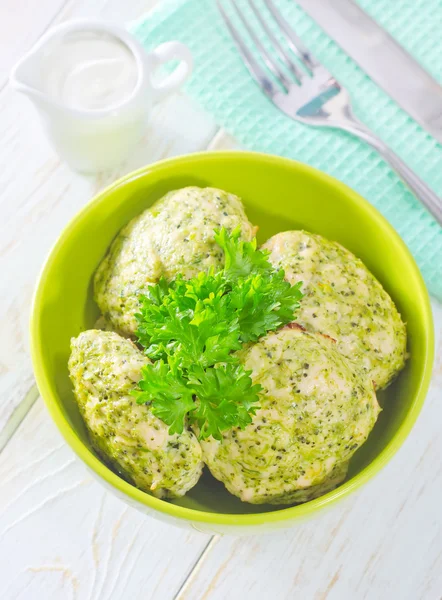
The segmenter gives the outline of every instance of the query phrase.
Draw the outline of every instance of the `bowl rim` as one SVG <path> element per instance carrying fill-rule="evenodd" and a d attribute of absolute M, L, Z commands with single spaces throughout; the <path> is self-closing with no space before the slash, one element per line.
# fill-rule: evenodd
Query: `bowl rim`
<path fill-rule="evenodd" d="M 78 211 L 59 234 L 44 263 L 35 285 L 30 315 L 30 343 L 31 357 L 37 386 L 51 416 L 65 440 L 81 460 L 108 485 L 129 498 L 151 509 L 180 520 L 199 522 L 211 525 L 228 525 L 238 527 L 297 520 L 306 518 L 321 509 L 332 505 L 364 485 L 388 463 L 408 436 L 422 408 L 429 387 L 434 357 L 434 329 L 429 295 L 421 274 L 412 255 L 399 235 L 377 209 L 355 191 L 339 180 L 307 164 L 274 155 L 240 150 L 229 150 L 212 152 L 199 152 L 161 160 L 133 171 L 115 181 L 97 194 Z M 393 437 L 373 461 L 351 479 L 325 495 L 305 503 L 261 513 L 218 513 L 179 506 L 165 500 L 158 499 L 128 483 L 98 459 L 79 438 L 64 416 L 50 387 L 50 380 L 44 369 L 41 358 L 43 342 L 39 335 L 41 307 L 49 273 L 59 251 L 65 240 L 99 203 L 104 202 L 107 196 L 134 179 L 179 163 L 231 159 L 234 158 L 281 164 L 289 167 L 294 165 L 336 189 L 365 211 L 385 233 L 396 248 L 408 261 L 420 285 L 415 291 L 420 297 L 422 312 L 425 323 L 425 350 L 423 374 L 419 383 L 419 387 L 408 412 Z"/>

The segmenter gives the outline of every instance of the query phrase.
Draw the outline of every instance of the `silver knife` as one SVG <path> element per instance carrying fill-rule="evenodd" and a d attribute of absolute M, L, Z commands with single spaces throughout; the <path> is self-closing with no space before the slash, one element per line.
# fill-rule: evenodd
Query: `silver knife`
<path fill-rule="evenodd" d="M 442 144 L 442 88 L 405 49 L 401 46 L 374 20 L 369 16 L 352 0 L 296 0 L 306 13 L 316 21 L 321 27 L 373 80 L 412 117 L 435 138 Z"/>

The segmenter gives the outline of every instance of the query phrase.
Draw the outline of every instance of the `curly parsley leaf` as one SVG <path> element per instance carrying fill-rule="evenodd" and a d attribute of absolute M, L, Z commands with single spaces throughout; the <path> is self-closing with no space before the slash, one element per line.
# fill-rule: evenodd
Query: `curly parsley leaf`
<path fill-rule="evenodd" d="M 169 291 L 162 299 L 162 304 L 158 305 L 156 301 L 161 292 L 154 289 L 141 298 L 141 311 L 137 316 L 139 322 L 138 335 L 139 342 L 144 346 L 146 355 L 153 360 L 166 359 L 168 355 L 173 355 L 181 360 L 183 368 L 196 363 L 205 367 L 232 360 L 231 352 L 240 348 L 238 317 L 229 307 L 228 297 L 225 293 L 224 281 L 219 277 L 203 273 L 188 282 L 179 279 L 175 285 L 170 286 Z M 158 287 L 164 288 L 164 283 L 160 281 Z"/>
<path fill-rule="evenodd" d="M 196 365 L 192 368 L 189 374 L 189 381 L 197 397 L 196 407 L 191 416 L 196 422 L 199 432 L 199 438 L 204 439 L 210 436 L 220 440 L 222 432 L 235 426 L 242 428 L 252 421 L 251 414 L 256 413 L 261 385 L 253 384 L 250 376 L 251 372 L 247 372 L 241 364 L 226 364 L 204 369 Z"/>
<path fill-rule="evenodd" d="M 139 383 L 140 390 L 134 390 L 133 394 L 138 404 L 151 403 L 153 414 L 168 424 L 170 433 L 182 433 L 184 429 L 185 418 L 188 413 L 195 408 L 192 389 L 188 385 L 188 381 L 178 369 L 173 369 L 161 359 L 153 363 L 145 365 L 142 370 L 143 377 Z"/>
<path fill-rule="evenodd" d="M 230 233 L 224 228 L 215 232 L 215 239 L 225 253 L 225 267 L 219 271 L 202 272 L 190 280 L 184 280 L 181 275 L 171 282 L 162 279 L 150 287 L 141 300 L 140 313 L 136 315 L 139 323 L 138 339 L 148 357 L 155 362 L 143 368 L 136 401 L 150 403 L 155 414 L 170 426 L 171 433 L 182 432 L 186 420 L 198 430 L 200 438 L 213 437 L 220 440 L 222 432 L 233 427 L 244 427 L 251 422 L 259 397 L 260 386 L 253 384 L 250 372 L 245 371 L 236 352 L 244 343 L 256 341 L 268 332 L 292 321 L 302 295 L 299 283 L 293 286 L 284 280 L 284 270 L 276 271 L 269 262 L 267 253 L 256 248 L 256 240 L 249 242 L 241 241 L 239 228 Z"/>
<path fill-rule="evenodd" d="M 240 239 L 241 232 L 239 227 L 230 233 L 224 228 L 215 231 L 215 240 L 224 252 L 225 258 L 225 265 L 223 270 L 225 277 L 233 282 L 239 278 L 244 278 L 256 273 L 267 274 L 271 274 L 274 270 L 271 264 L 267 259 L 269 252 L 265 250 L 258 250 L 256 238 L 249 242 Z"/>
<path fill-rule="evenodd" d="M 256 275 L 243 280 L 239 280 L 230 295 L 232 304 L 237 312 L 242 342 L 251 342 L 256 341 L 268 332 L 272 331 L 293 320 L 295 311 L 299 308 L 299 304 L 302 294 L 299 284 L 292 286 L 284 280 L 284 271 L 279 271 L 267 276 Z"/>

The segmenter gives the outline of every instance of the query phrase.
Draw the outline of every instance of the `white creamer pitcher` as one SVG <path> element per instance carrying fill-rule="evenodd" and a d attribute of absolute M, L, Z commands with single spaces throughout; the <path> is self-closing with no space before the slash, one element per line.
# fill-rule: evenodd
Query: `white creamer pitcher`
<path fill-rule="evenodd" d="M 164 43 L 149 53 L 124 29 L 95 20 L 68 21 L 48 31 L 28 54 L 24 56 L 12 70 L 10 80 L 13 87 L 29 96 L 39 111 L 46 131 L 59 154 L 75 169 L 81 172 L 94 172 L 112 168 L 124 159 L 146 131 L 147 123 L 153 104 L 180 87 L 191 74 L 193 57 L 187 47 L 176 41 Z M 154 72 L 160 65 L 175 59 L 181 61 L 173 71 L 157 83 L 153 78 Z"/>

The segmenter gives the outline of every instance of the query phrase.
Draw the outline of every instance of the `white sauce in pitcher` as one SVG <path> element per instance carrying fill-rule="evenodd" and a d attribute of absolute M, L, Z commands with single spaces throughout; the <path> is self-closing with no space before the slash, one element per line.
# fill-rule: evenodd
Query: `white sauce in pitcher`
<path fill-rule="evenodd" d="M 116 107 L 128 99 L 136 86 L 138 75 L 136 60 L 130 49 L 119 39 L 110 34 L 91 31 L 73 32 L 56 40 L 48 52 L 42 77 L 43 90 L 49 97 L 66 107 L 82 110 L 101 110 Z"/>

